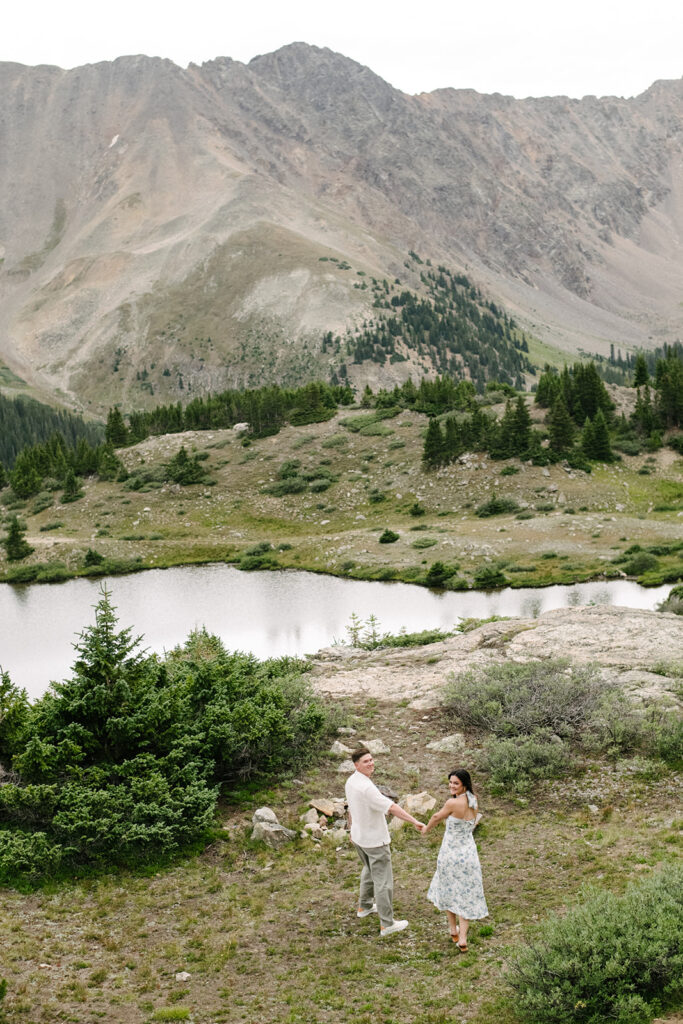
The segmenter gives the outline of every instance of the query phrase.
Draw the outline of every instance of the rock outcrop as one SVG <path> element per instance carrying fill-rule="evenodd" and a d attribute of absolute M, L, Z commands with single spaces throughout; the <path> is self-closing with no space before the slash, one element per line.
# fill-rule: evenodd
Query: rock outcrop
<path fill-rule="evenodd" d="M 606 679 L 615 680 L 637 700 L 667 699 L 674 703 L 675 679 L 667 674 L 667 667 L 683 663 L 683 616 L 628 608 L 598 606 L 551 610 L 536 618 L 514 618 L 486 623 L 475 629 L 429 646 L 429 659 L 425 658 L 425 648 L 384 649 L 372 652 L 333 648 L 320 651 L 313 659 L 312 677 L 318 691 L 335 696 L 359 695 L 394 701 L 409 699 L 413 707 L 428 708 L 438 705 L 440 693 L 450 675 L 508 660 L 521 661 L 566 657 L 578 662 L 595 662 Z"/>

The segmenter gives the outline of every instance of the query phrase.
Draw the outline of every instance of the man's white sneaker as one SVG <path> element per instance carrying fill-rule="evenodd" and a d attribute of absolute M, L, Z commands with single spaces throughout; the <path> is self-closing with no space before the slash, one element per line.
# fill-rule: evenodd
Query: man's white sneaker
<path fill-rule="evenodd" d="M 394 920 L 392 924 L 386 927 L 382 927 L 380 933 L 382 938 L 403 930 L 407 928 L 409 923 L 407 920 Z"/>
<path fill-rule="evenodd" d="M 374 903 L 371 908 L 367 908 L 359 907 L 357 911 L 357 918 L 364 918 L 368 916 L 373 913 L 377 913 L 377 908 Z"/>

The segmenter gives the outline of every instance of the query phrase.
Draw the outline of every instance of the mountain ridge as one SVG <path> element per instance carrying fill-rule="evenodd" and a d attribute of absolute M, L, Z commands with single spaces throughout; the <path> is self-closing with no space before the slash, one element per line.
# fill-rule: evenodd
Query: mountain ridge
<path fill-rule="evenodd" d="M 0 359 L 32 384 L 59 391 L 95 411 L 112 399 L 145 404 L 138 376 L 145 372 L 163 397 L 173 397 L 161 367 L 205 390 L 283 372 L 295 375 L 309 363 L 320 373 L 330 362 L 320 358 L 321 335 L 329 330 L 342 335 L 372 314 L 366 295 L 353 288 L 359 274 L 400 279 L 409 249 L 464 272 L 541 339 L 566 352 L 655 347 L 681 336 L 680 282 L 683 264 L 682 80 L 656 82 L 637 98 L 524 99 L 449 89 L 411 96 L 395 89 L 369 69 L 332 51 L 295 43 L 245 64 L 223 57 L 182 69 L 167 59 L 132 56 L 70 70 L 0 64 L 0 186 L 9 200 L 0 216 Z M 350 263 L 346 278 L 322 259 L 334 255 Z M 193 310 L 180 326 L 177 309 Z M 376 366 L 356 370 L 376 375 Z"/>

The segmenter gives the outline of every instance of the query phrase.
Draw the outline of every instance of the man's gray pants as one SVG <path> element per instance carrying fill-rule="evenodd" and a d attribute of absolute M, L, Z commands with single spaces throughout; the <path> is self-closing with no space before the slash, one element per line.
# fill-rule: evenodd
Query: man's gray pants
<path fill-rule="evenodd" d="M 364 909 L 371 909 L 373 902 L 376 904 L 381 926 L 385 927 L 393 924 L 393 877 L 390 844 L 369 848 L 364 848 L 353 843 L 363 866 L 360 879 L 360 895 L 359 899 L 360 907 Z"/>

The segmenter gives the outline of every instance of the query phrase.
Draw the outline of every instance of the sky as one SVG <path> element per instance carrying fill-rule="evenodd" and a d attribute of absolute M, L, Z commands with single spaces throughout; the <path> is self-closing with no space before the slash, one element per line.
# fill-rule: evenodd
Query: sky
<path fill-rule="evenodd" d="M 138 53 L 169 58 L 182 67 L 224 55 L 243 62 L 297 40 L 330 48 L 366 65 L 395 87 L 411 94 L 444 87 L 471 88 L 483 93 L 497 92 L 518 97 L 554 95 L 634 96 L 644 91 L 656 80 L 683 76 L 683 4 L 674 0 L 477 0 L 222 0 L 120 0 L 110 4 L 96 4 L 91 0 L 28 0 L 6 6 L 0 40 L 0 60 L 29 64 L 52 64 L 67 68 Z"/>

